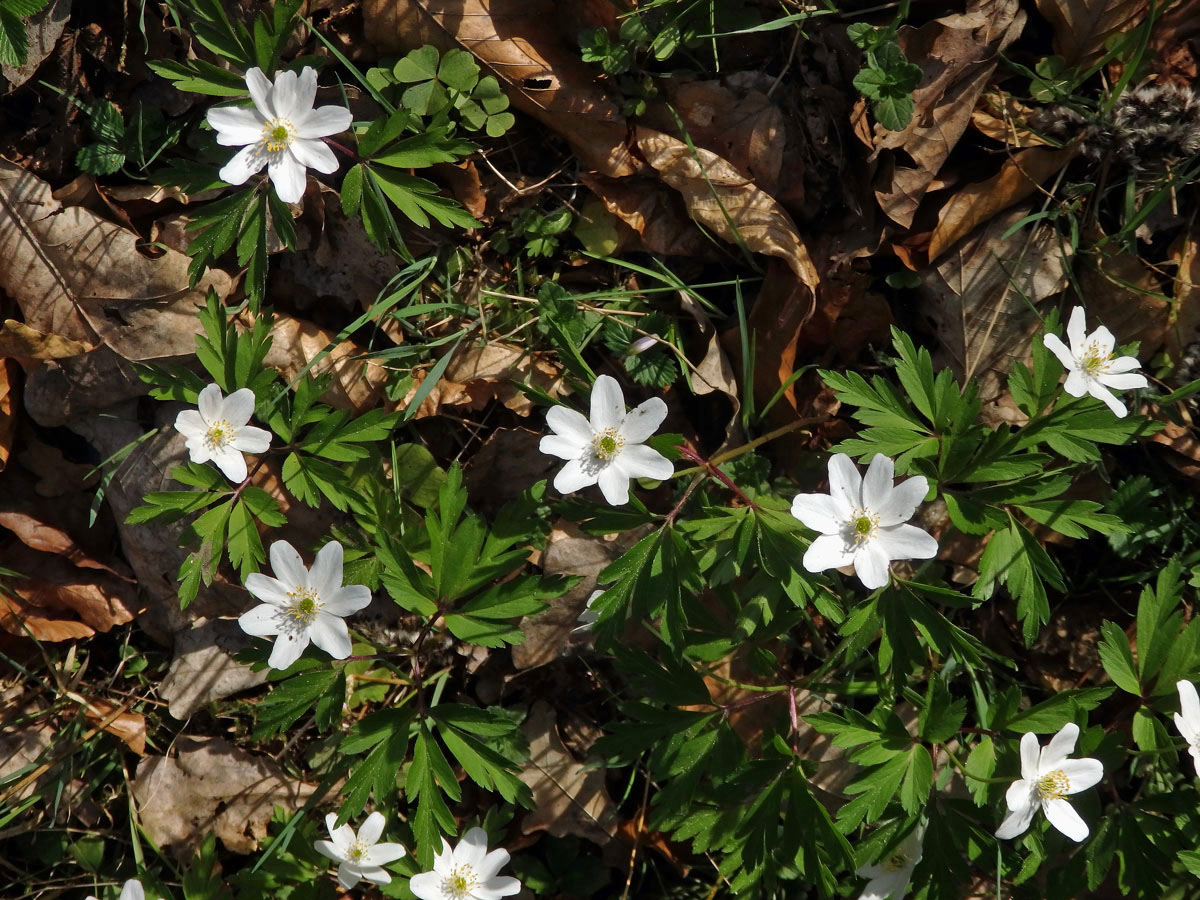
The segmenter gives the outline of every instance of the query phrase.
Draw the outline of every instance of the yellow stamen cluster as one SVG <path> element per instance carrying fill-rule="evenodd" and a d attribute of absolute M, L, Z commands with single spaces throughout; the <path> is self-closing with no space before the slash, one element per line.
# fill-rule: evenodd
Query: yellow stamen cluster
<path fill-rule="evenodd" d="M 852 512 L 850 523 L 850 528 L 852 539 L 856 545 L 861 544 L 875 536 L 879 529 L 879 517 L 865 509 L 857 509 Z"/>
<path fill-rule="evenodd" d="M 348 860 L 356 862 L 361 861 L 366 855 L 369 847 L 362 839 L 357 839 L 347 848 L 346 857 Z"/>
<path fill-rule="evenodd" d="M 309 626 L 316 617 L 322 606 L 319 595 L 310 587 L 298 587 L 287 593 L 291 601 L 284 609 L 284 614 L 298 626 Z"/>
<path fill-rule="evenodd" d="M 286 149 L 290 144 L 295 136 L 296 130 L 292 122 L 284 117 L 267 121 L 264 125 L 260 142 L 265 148 L 268 153 L 277 153 Z"/>
<path fill-rule="evenodd" d="M 208 428 L 204 439 L 206 444 L 211 450 L 218 451 L 223 449 L 234 440 L 234 428 L 229 422 L 223 419 L 212 422 L 208 423 Z"/>
<path fill-rule="evenodd" d="M 1036 782 L 1035 790 L 1041 799 L 1059 799 L 1066 796 L 1070 788 L 1070 780 L 1063 770 L 1059 769 L 1043 775 Z"/>
<path fill-rule="evenodd" d="M 1113 354 L 1103 351 L 1097 341 L 1092 341 L 1087 344 L 1080 358 L 1080 365 L 1087 374 L 1095 376 L 1107 372 Z"/>
<path fill-rule="evenodd" d="M 595 456 L 602 460 L 608 461 L 619 455 L 626 441 L 617 428 L 610 427 L 594 434 L 592 442 L 592 446 Z"/>
<path fill-rule="evenodd" d="M 449 875 L 443 878 L 441 887 L 444 894 L 454 900 L 465 900 L 469 895 L 472 889 L 478 885 L 479 881 L 471 865 L 464 864 L 454 868 Z"/>

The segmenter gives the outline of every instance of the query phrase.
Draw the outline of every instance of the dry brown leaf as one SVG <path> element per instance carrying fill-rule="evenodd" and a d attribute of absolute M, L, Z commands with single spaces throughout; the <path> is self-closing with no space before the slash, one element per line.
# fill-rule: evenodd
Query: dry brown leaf
<path fill-rule="evenodd" d="M 102 570 L 127 581 L 133 581 L 120 563 L 116 567 L 94 559 L 63 529 L 47 521 L 47 517 L 12 508 L 0 508 L 0 525 L 11 531 L 28 547 L 41 552 L 55 555 L 70 562 L 77 567 Z"/>
<path fill-rule="evenodd" d="M 1135 255 L 1119 249 L 1088 255 L 1086 265 L 1079 273 L 1081 295 L 1086 298 L 1089 321 L 1094 317 L 1112 331 L 1119 344 L 1140 341 L 1139 355 L 1144 359 L 1151 359 L 1165 343 L 1171 303 L 1162 294 L 1159 276 Z"/>
<path fill-rule="evenodd" d="M 65 207 L 52 198 L 50 185 L 21 168 L 0 159 L 0 260 L 0 287 L 19 304 L 26 324 L 35 330 L 87 345 L 101 340 L 124 359 L 141 360 L 193 354 L 195 333 L 199 328 L 196 312 L 210 287 L 222 298 L 230 292 L 231 281 L 223 271 L 209 270 L 195 288 L 188 288 L 188 257 L 172 250 L 153 260 L 138 252 L 138 236 L 80 207 Z"/>
<path fill-rule="evenodd" d="M 585 174 L 580 179 L 601 201 L 607 210 L 635 231 L 640 236 L 642 245 L 650 252 L 666 256 L 695 256 L 711 249 L 711 243 L 686 214 L 679 194 L 664 185 L 656 178 L 645 176 L 635 176 L 617 179 Z"/>
<path fill-rule="evenodd" d="M 1023 148 L 1049 145 L 1047 141 L 1025 126 L 1033 110 L 1010 95 L 998 90 L 993 90 L 982 95 L 971 116 L 971 124 L 983 134 L 1012 147 Z"/>
<path fill-rule="evenodd" d="M 0 357 L 20 357 L 32 359 L 59 359 L 73 357 L 94 349 L 92 344 L 69 340 L 57 334 L 40 332 L 23 323 L 7 318 L 0 327 Z"/>
<path fill-rule="evenodd" d="M 96 698 L 91 699 L 80 697 L 83 702 L 85 715 L 87 719 L 123 741 L 139 756 L 145 756 L 146 740 L 146 725 L 144 716 L 138 713 L 121 711 L 121 706 L 104 699 Z"/>
<path fill-rule="evenodd" d="M 314 786 L 290 778 L 274 760 L 247 752 L 220 738 L 182 737 L 175 742 L 176 757 L 151 756 L 139 761 L 133 786 L 133 796 L 138 805 L 139 816 L 149 838 L 160 846 L 168 846 L 177 858 L 188 858 L 208 832 L 214 831 L 228 850 L 244 854 L 254 852 L 267 832 L 275 805 L 294 812 L 315 790 Z"/>
<path fill-rule="evenodd" d="M 938 223 L 931 236 L 928 253 L 931 262 L 977 227 L 1000 213 L 1030 196 L 1041 184 L 1061 170 L 1078 152 L 1077 146 L 1060 149 L 1038 147 L 1027 149 L 1006 158 L 998 173 L 985 181 L 969 185 L 956 191 L 939 212 Z"/>
<path fill-rule="evenodd" d="M 191 628 L 180 632 L 175 639 L 174 656 L 167 674 L 159 685 L 158 696 L 167 701 L 171 717 L 185 721 L 209 703 L 266 683 L 268 670 L 255 672 L 248 666 L 235 661 L 231 654 L 250 645 L 250 639 L 234 621 L 219 619 L 209 621 L 201 619 Z"/>
<path fill-rule="evenodd" d="M 43 61 L 50 55 L 63 32 L 71 13 L 71 0 L 54 0 L 25 21 L 25 30 L 28 46 L 25 62 L 19 66 L 3 65 L 0 69 L 7 84 L 4 89 L 5 93 L 10 92 L 28 81 L 34 74 Z"/>
<path fill-rule="evenodd" d="M 626 146 L 627 124 L 613 100 L 597 84 L 595 75 L 581 59 L 576 48 L 567 46 L 556 29 L 564 14 L 563 5 L 552 0 L 363 0 L 364 35 L 383 52 L 399 53 L 430 43 L 445 49 L 459 44 L 495 74 L 515 106 L 564 136 L 582 163 L 593 170 L 616 177 L 632 174 L 640 168 Z"/>
<path fill-rule="evenodd" d="M 419 419 L 436 415 L 444 406 L 479 410 L 495 399 L 519 415 L 530 416 L 534 406 L 513 382 L 520 381 L 529 383 L 557 398 L 562 392 L 561 370 L 544 354 L 530 353 L 516 345 L 493 342 L 482 346 L 471 345 L 459 348 L 437 384 L 426 396 L 413 417 Z M 414 382 L 400 407 L 405 408 L 414 398 L 428 372 L 414 372 Z"/>
<path fill-rule="evenodd" d="M 534 703 L 521 728 L 530 743 L 530 760 L 518 775 L 533 791 L 534 808 L 522 818 L 522 833 L 527 834 L 543 830 L 556 837 L 575 835 L 602 845 L 607 844 L 616 832 L 616 807 L 605 788 L 604 769 L 585 769 L 563 744 L 558 734 L 555 709 L 549 704 L 540 700 Z"/>
<path fill-rule="evenodd" d="M 1181 235 L 1174 251 L 1178 264 L 1174 281 L 1173 294 L 1175 301 L 1170 310 L 1169 326 L 1166 334 L 1167 348 L 1173 360 L 1179 361 L 1186 347 L 1200 339 L 1200 227 L 1193 223 L 1189 230 Z"/>
<path fill-rule="evenodd" d="M 1037 9 L 1054 28 L 1054 51 L 1065 59 L 1067 65 L 1085 68 L 1099 59 L 1104 53 L 1106 40 L 1113 35 L 1127 31 L 1139 25 L 1144 21 L 1148 0 L 1037 0 Z"/>
<path fill-rule="evenodd" d="M 884 213 L 901 225 L 909 228 L 927 190 L 968 125 L 980 95 L 991 79 L 999 52 L 1017 38 L 1027 19 L 1017 0 L 972 0 L 965 13 L 931 21 L 919 29 L 901 28 L 899 36 L 907 57 L 921 65 L 926 72 L 914 95 L 915 111 L 909 126 L 895 133 L 876 125 L 874 140 L 877 155 L 882 150 L 902 150 L 912 162 L 911 166 L 901 154 L 887 160 L 892 168 L 884 186 L 874 191 Z"/>
<path fill-rule="evenodd" d="M 14 360 L 0 358 L 0 472 L 6 467 L 12 450 L 18 424 L 14 391 L 15 383 L 20 371 Z"/>

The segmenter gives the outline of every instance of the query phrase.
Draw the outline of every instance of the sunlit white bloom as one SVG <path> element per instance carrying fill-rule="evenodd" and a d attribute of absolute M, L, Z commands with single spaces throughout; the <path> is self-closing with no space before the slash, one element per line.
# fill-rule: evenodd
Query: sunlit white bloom
<path fill-rule="evenodd" d="M 865 587 L 872 590 L 887 585 L 890 560 L 927 559 L 937 555 L 938 542 L 921 528 L 906 524 L 929 489 L 925 476 L 914 476 L 894 486 L 894 461 L 879 453 L 873 458 L 864 477 L 846 454 L 834 454 L 828 462 L 830 494 L 797 494 L 792 505 L 792 514 L 809 528 L 820 533 L 807 550 L 803 559 L 806 570 L 813 573 L 850 565 Z"/>
<path fill-rule="evenodd" d="M 456 847 L 452 848 L 446 840 L 442 838 L 443 852 L 434 856 L 433 870 L 413 876 L 409 883 L 410 890 L 420 900 L 493 900 L 518 893 L 521 886 L 519 880 L 510 876 L 497 876 L 498 871 L 509 861 L 509 853 L 503 849 L 487 852 L 487 835 L 483 829 L 477 827 L 469 830 Z"/>
<path fill-rule="evenodd" d="M 352 114 L 345 107 L 329 105 L 313 109 L 317 87 L 317 70 L 306 66 L 299 75 L 290 71 L 280 73 L 273 84 L 258 67 L 246 72 L 246 81 L 254 108 L 228 106 L 211 108 L 206 119 L 216 133 L 220 145 L 244 147 L 219 171 L 220 178 L 231 185 L 239 185 L 266 166 L 269 178 L 280 199 L 289 203 L 298 202 L 304 193 L 307 167 L 328 174 L 338 170 L 338 161 L 329 146 L 319 139 L 348 130 L 352 121 Z"/>
<path fill-rule="evenodd" d="M 1113 394 L 1110 389 L 1123 390 L 1146 387 L 1148 382 L 1145 376 L 1134 371 L 1141 366 L 1137 357 L 1127 356 L 1114 358 L 1115 337 L 1102 325 L 1090 334 L 1085 334 L 1085 313 L 1083 307 L 1076 306 L 1072 311 L 1067 327 L 1068 348 L 1056 334 L 1043 335 L 1043 342 L 1055 355 L 1067 370 L 1064 390 L 1072 396 L 1079 397 L 1088 394 L 1102 401 L 1119 417 L 1127 416 L 1127 408 Z"/>
<path fill-rule="evenodd" d="M 185 438 L 191 461 L 197 463 L 213 462 L 231 482 L 239 483 L 247 477 L 247 467 L 243 453 L 264 453 L 270 445 L 271 435 L 269 431 L 246 424 L 254 413 L 255 395 L 249 388 L 241 388 L 224 398 L 217 384 L 210 384 L 200 392 L 197 399 L 198 409 L 181 411 L 176 417 L 175 427 Z"/>
<path fill-rule="evenodd" d="M 1020 740 L 1021 778 L 1012 784 L 1005 795 L 1009 811 L 996 832 L 996 837 L 1004 839 L 1017 837 L 1027 830 L 1037 809 L 1041 808 L 1052 825 L 1070 839 L 1079 843 L 1088 837 L 1089 827 L 1065 798 L 1097 784 L 1104 775 L 1101 761 L 1092 758 L 1068 759 L 1074 748 L 1079 735 L 1079 726 L 1068 722 L 1051 740 L 1045 748 L 1041 748 L 1035 734 L 1025 733 Z"/>
<path fill-rule="evenodd" d="M 124 884 L 118 900 L 145 900 L 144 888 L 137 879 L 129 879 Z M 99 900 L 94 896 L 90 896 L 85 900 Z"/>
<path fill-rule="evenodd" d="M 348 823 L 336 828 L 337 813 L 327 814 L 326 823 L 331 840 L 318 840 L 314 842 L 315 849 L 328 858 L 339 863 L 337 879 L 343 888 L 351 889 L 362 879 L 378 884 L 388 884 L 392 876 L 382 867 L 401 858 L 406 854 L 406 849 L 398 843 L 378 843 L 385 825 L 385 818 L 380 812 L 371 812 L 357 833 Z"/>
<path fill-rule="evenodd" d="M 902 900 L 906 894 L 913 871 L 922 858 L 922 846 L 923 828 L 919 827 L 911 831 L 887 857 L 869 865 L 863 865 L 857 869 L 856 874 L 869 880 L 858 900 Z"/>
<path fill-rule="evenodd" d="M 603 590 L 594 590 L 587 600 L 584 610 L 579 615 L 577 621 L 582 623 L 573 629 L 571 633 L 583 633 L 590 632 L 592 625 L 599 619 L 599 613 L 592 608 L 593 603 L 597 597 L 601 596 L 604 592 Z"/>
<path fill-rule="evenodd" d="M 286 669 L 299 658 L 310 641 L 338 660 L 350 655 L 352 647 L 344 617 L 365 608 L 371 601 L 370 589 L 363 585 L 343 585 L 343 548 L 336 540 L 325 544 L 317 554 L 311 570 L 305 567 L 298 552 L 287 541 L 275 541 L 268 553 L 275 578 L 252 572 L 244 582 L 248 591 L 263 602 L 239 617 L 239 624 L 246 633 L 260 637 L 277 636 L 268 663 L 274 669 Z"/>
<path fill-rule="evenodd" d="M 1180 713 L 1174 714 L 1174 720 L 1179 731 L 1188 743 L 1190 753 L 1193 758 L 1197 773 L 1200 776 L 1200 697 L 1195 686 L 1191 682 L 1180 680 L 1177 684 L 1181 708 Z"/>
<path fill-rule="evenodd" d="M 644 477 L 660 480 L 669 478 L 673 471 L 673 464 L 655 449 L 644 444 L 666 418 L 667 408 L 662 398 L 651 398 L 627 413 L 620 385 L 613 377 L 602 375 L 596 379 L 591 396 L 590 421 L 580 413 L 565 406 L 556 406 L 547 411 L 546 422 L 554 434 L 543 437 L 539 445 L 541 452 L 569 461 L 554 478 L 554 486 L 560 493 L 568 494 L 597 483 L 608 504 L 619 505 L 628 502 L 628 479 Z"/>

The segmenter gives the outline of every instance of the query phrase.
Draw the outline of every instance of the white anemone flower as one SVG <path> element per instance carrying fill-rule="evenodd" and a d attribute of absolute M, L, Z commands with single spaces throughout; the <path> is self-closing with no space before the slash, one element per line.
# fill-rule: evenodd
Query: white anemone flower
<path fill-rule="evenodd" d="M 318 840 L 314 842 L 315 849 L 328 858 L 339 863 L 337 877 L 340 885 L 348 890 L 356 886 L 361 879 L 378 884 L 389 884 L 392 876 L 382 867 L 405 856 L 407 850 L 398 843 L 379 843 L 386 821 L 384 816 L 376 811 L 369 815 L 357 833 L 348 823 L 336 828 L 337 813 L 329 813 L 326 818 L 326 824 L 330 837 L 330 841 Z"/>
<path fill-rule="evenodd" d="M 884 859 L 871 864 L 858 867 L 856 874 L 869 880 L 858 900 L 904 900 L 914 868 L 922 860 L 922 849 L 923 827 L 914 828 Z"/>
<path fill-rule="evenodd" d="M 216 133 L 220 145 L 244 147 L 219 171 L 219 178 L 232 185 L 241 185 L 266 165 L 269 178 L 281 201 L 297 203 L 304 193 L 307 167 L 328 174 L 338 171 L 338 161 L 330 147 L 319 139 L 348 130 L 353 118 L 348 109 L 333 104 L 314 109 L 317 86 L 317 70 L 306 66 L 299 75 L 290 71 L 280 73 L 273 84 L 258 67 L 247 70 L 245 78 L 254 108 L 228 106 L 211 108 L 206 119 Z"/>
<path fill-rule="evenodd" d="M 850 565 L 865 587 L 873 590 L 887 585 L 890 560 L 931 559 L 939 551 L 936 539 L 918 527 L 906 524 L 928 491 L 925 476 L 914 476 L 894 486 L 894 462 L 880 453 L 872 459 L 864 479 L 847 454 L 834 454 L 828 462 L 830 494 L 797 494 L 792 505 L 791 513 L 809 528 L 820 533 L 805 553 L 803 563 L 807 571 L 814 573 Z"/>
<path fill-rule="evenodd" d="M 1073 723 L 1066 723 L 1045 748 L 1041 748 L 1035 734 L 1025 733 L 1020 740 L 1021 777 L 1010 786 L 1005 796 L 1009 811 L 995 834 L 997 838 L 1005 839 L 1018 837 L 1028 829 L 1037 809 L 1041 808 L 1052 825 L 1073 841 L 1080 842 L 1089 836 L 1089 827 L 1065 798 L 1097 784 L 1103 776 L 1103 765 L 1095 758 L 1067 759 L 1074 750 L 1080 729 Z"/>
<path fill-rule="evenodd" d="M 144 889 L 140 882 L 136 879 L 128 879 L 123 886 L 118 900 L 145 900 L 145 894 Z M 90 896 L 85 900 L 99 900 L 94 896 Z"/>
<path fill-rule="evenodd" d="M 1179 731 L 1188 743 L 1190 753 L 1193 758 L 1197 774 L 1200 775 L 1200 697 L 1195 686 L 1190 682 L 1181 679 L 1177 684 L 1181 710 L 1174 715 L 1174 721 Z"/>
<path fill-rule="evenodd" d="M 442 838 L 443 852 L 434 856 L 433 870 L 413 876 L 409 883 L 410 890 L 420 900 L 493 900 L 518 893 L 521 886 L 519 880 L 510 876 L 497 876 L 498 872 L 511 858 L 504 848 L 487 852 L 487 833 L 482 829 L 477 827 L 470 829 L 455 848 Z"/>
<path fill-rule="evenodd" d="M 612 506 L 625 504 L 629 497 L 628 479 L 642 477 L 664 480 L 673 474 L 673 464 L 656 450 L 644 444 L 666 418 L 667 408 L 662 398 L 651 398 L 627 413 L 620 385 L 613 377 L 602 375 L 596 379 L 591 396 L 590 419 L 564 405 L 551 408 L 546 415 L 547 424 L 555 434 L 542 437 L 539 448 L 542 452 L 568 461 L 555 477 L 553 484 L 560 493 L 568 494 L 598 483 L 605 500 Z"/>
<path fill-rule="evenodd" d="M 1085 334 L 1085 310 L 1077 305 L 1072 311 L 1067 327 L 1068 348 L 1056 334 L 1043 335 L 1043 344 L 1055 354 L 1068 372 L 1063 389 L 1072 396 L 1079 397 L 1088 394 L 1104 402 L 1117 417 L 1126 417 L 1127 409 L 1113 394 L 1111 389 L 1124 390 L 1147 387 L 1148 382 L 1145 376 L 1134 371 L 1141 367 L 1137 357 L 1127 356 L 1114 358 L 1115 337 L 1106 327 L 1100 326 L 1090 334 Z"/>
<path fill-rule="evenodd" d="M 241 388 L 224 398 L 217 384 L 209 384 L 199 394 L 197 400 L 198 409 L 181 411 L 176 417 L 175 427 L 185 438 L 191 461 L 202 464 L 211 460 L 231 482 L 240 483 L 247 477 L 247 466 L 243 454 L 247 452 L 256 454 L 265 452 L 270 446 L 271 432 L 247 424 L 254 412 L 255 396 L 249 388 Z"/>
<path fill-rule="evenodd" d="M 256 637 L 277 636 L 268 663 L 274 669 L 286 669 L 299 658 L 310 641 L 338 660 L 350 655 L 352 647 L 344 617 L 365 608 L 371 601 L 371 592 L 365 585 L 343 585 L 343 549 L 338 541 L 329 541 L 317 554 L 311 570 L 304 566 L 299 553 L 286 541 L 276 541 L 271 545 L 269 556 L 275 578 L 252 572 L 244 582 L 248 591 L 263 602 L 242 615 L 238 621 L 243 631 Z"/>
<path fill-rule="evenodd" d="M 591 594 L 586 602 L 585 608 L 582 610 L 577 619 L 580 624 L 576 627 L 572 629 L 572 634 L 583 633 L 591 632 L 592 627 L 599 617 L 599 612 L 593 609 L 592 605 L 596 598 L 603 594 L 604 590 L 595 590 Z"/>

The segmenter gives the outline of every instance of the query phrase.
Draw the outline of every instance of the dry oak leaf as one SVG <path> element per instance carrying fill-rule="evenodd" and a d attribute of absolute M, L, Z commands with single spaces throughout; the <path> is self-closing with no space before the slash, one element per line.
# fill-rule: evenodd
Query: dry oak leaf
<path fill-rule="evenodd" d="M 69 340 L 57 334 L 40 332 L 23 323 L 10 319 L 5 319 L 0 327 L 0 357 L 20 357 L 30 359 L 60 359 L 74 357 L 94 349 L 92 344 Z"/>
<path fill-rule="evenodd" d="M 154 260 L 139 252 L 137 235 L 79 206 L 65 207 L 52 198 L 50 185 L 16 165 L 0 159 L 0 260 L 0 288 L 19 304 L 26 324 L 36 331 L 89 345 L 102 341 L 120 356 L 133 361 L 193 354 L 199 325 L 196 313 L 211 286 L 222 299 L 231 291 L 231 281 L 226 273 L 209 269 L 194 289 L 188 287 L 188 257 L 171 249 Z"/>
<path fill-rule="evenodd" d="M 101 698 L 90 699 L 79 697 L 83 702 L 85 717 L 91 722 L 102 727 L 106 731 L 122 740 L 139 756 L 144 756 L 146 747 L 146 725 L 144 716 L 139 713 L 121 711 L 121 706 Z"/>
<path fill-rule="evenodd" d="M 363 0 L 364 35 L 382 52 L 401 53 L 430 43 L 444 50 L 456 46 L 466 49 L 495 74 L 515 106 L 564 136 L 584 165 L 600 173 L 616 177 L 632 174 L 640 168 L 626 147 L 627 123 L 615 103 L 597 83 L 596 74 L 582 61 L 575 46 L 568 46 L 556 28 L 564 16 L 563 4 L 553 0 Z"/>
<path fill-rule="evenodd" d="M 142 824 L 149 838 L 160 846 L 169 846 L 177 859 L 187 858 L 209 831 L 214 831 L 228 850 L 244 854 L 254 852 L 267 832 L 275 805 L 294 812 L 317 788 L 291 778 L 270 758 L 249 753 L 220 738 L 182 737 L 175 743 L 175 757 L 152 756 L 140 760 L 132 789 Z"/>
<path fill-rule="evenodd" d="M 556 837 L 572 835 L 588 839 L 602 846 L 608 843 L 616 831 L 616 807 L 606 789 L 603 769 L 585 769 L 564 745 L 558 734 L 554 707 L 543 701 L 536 701 L 521 727 L 530 744 L 530 760 L 518 775 L 532 790 L 535 807 L 522 818 L 522 833 L 527 834 L 543 830 Z"/>
<path fill-rule="evenodd" d="M 18 424 L 14 391 L 19 369 L 14 360 L 4 358 L 0 354 L 0 472 L 5 468 L 12 450 Z"/>
<path fill-rule="evenodd" d="M 1012 206 L 1025 200 L 1043 183 L 1057 173 L 1078 154 L 1078 144 L 1060 149 L 1036 147 L 1021 151 L 1005 159 L 999 172 L 987 180 L 965 186 L 954 193 L 939 212 L 938 222 L 931 236 L 928 253 L 929 261 L 935 260 L 950 247 L 977 227 Z"/>
<path fill-rule="evenodd" d="M 1054 28 L 1053 46 L 1056 53 L 1064 58 L 1067 65 L 1086 68 L 1104 55 L 1106 40 L 1113 35 L 1128 31 L 1144 22 L 1149 0 L 1037 0 L 1037 9 Z"/>
<path fill-rule="evenodd" d="M 711 251 L 711 243 L 688 216 L 678 193 L 665 185 L 655 176 L 633 176 L 625 178 L 610 178 L 606 176 L 583 174 L 580 179 L 600 200 L 608 211 L 629 226 L 641 239 L 642 246 L 651 253 L 666 256 L 698 256 Z"/>
<path fill-rule="evenodd" d="M 923 66 L 924 77 L 913 95 L 915 110 L 911 122 L 904 130 L 892 132 L 877 124 L 874 136 L 875 156 L 885 150 L 902 150 L 914 164 L 908 165 L 901 154 L 889 160 L 891 168 L 885 184 L 874 191 L 883 212 L 903 227 L 910 227 L 919 205 L 971 120 L 978 98 L 988 84 L 997 63 L 998 54 L 1019 35 L 1027 18 L 1016 0 L 971 0 L 966 12 L 932 21 L 918 29 L 902 28 L 898 34 L 907 58 Z"/>

